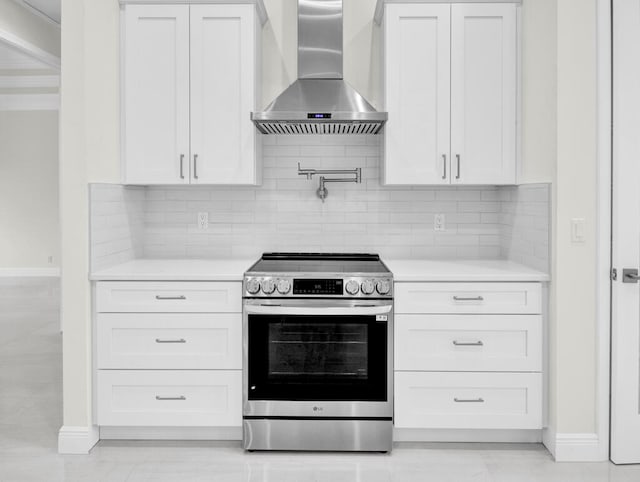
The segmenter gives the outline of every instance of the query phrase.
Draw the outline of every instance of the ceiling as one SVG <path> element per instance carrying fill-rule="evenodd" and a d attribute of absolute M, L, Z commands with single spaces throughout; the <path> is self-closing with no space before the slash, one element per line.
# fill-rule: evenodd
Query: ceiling
<path fill-rule="evenodd" d="M 61 0 L 23 0 L 23 2 L 34 8 L 42 13 L 57 23 L 60 23 L 61 17 Z"/>
<path fill-rule="evenodd" d="M 50 69 L 50 66 L 31 57 L 25 54 L 20 51 L 0 42 L 0 70 L 25 69 L 23 70 L 44 69 Z"/>

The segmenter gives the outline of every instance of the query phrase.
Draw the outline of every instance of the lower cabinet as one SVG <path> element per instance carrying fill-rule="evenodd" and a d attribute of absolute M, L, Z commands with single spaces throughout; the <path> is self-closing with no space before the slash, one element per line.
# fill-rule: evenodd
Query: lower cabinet
<path fill-rule="evenodd" d="M 241 396 L 242 370 L 99 370 L 97 384 L 98 406 L 97 421 L 99 425 L 118 426 L 213 426 L 224 427 L 241 425 Z"/>
<path fill-rule="evenodd" d="M 106 427 L 242 427 L 242 341 L 241 282 L 120 281 L 103 281 L 96 284 L 95 344 L 96 348 L 95 361 L 96 424 Z"/>
<path fill-rule="evenodd" d="M 542 288 L 540 283 L 522 282 L 500 283 L 445 283 L 395 283 L 394 374 L 394 425 L 398 429 L 469 431 L 478 430 L 540 430 L 543 426 L 543 331 Z M 482 440 L 482 434 L 473 440 Z"/>

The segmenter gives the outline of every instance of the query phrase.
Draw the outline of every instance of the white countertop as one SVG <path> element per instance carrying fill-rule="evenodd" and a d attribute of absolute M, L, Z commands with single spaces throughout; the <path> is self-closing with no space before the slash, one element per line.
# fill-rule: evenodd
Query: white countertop
<path fill-rule="evenodd" d="M 395 282 L 436 282 L 441 281 L 448 282 L 455 281 L 464 282 L 483 281 L 496 282 L 519 281 L 530 281 L 534 282 L 549 281 L 549 275 L 540 271 L 506 260 L 427 260 L 405 259 L 382 259 L 393 273 Z"/>
<path fill-rule="evenodd" d="M 181 259 L 139 259 L 120 264 L 112 267 L 94 272 L 90 275 L 90 280 L 97 281 L 115 280 L 130 281 L 242 281 L 244 272 L 255 263 L 256 259 Z"/>
<path fill-rule="evenodd" d="M 96 281 L 241 281 L 245 271 L 251 267 L 256 259 L 138 259 L 95 272 L 90 275 L 90 280 Z M 395 282 L 427 281 L 425 282 L 452 281 L 467 282 L 480 281 L 498 282 L 507 281 L 549 281 L 548 274 L 505 260 L 427 260 L 405 259 L 382 259 L 393 273 Z"/>

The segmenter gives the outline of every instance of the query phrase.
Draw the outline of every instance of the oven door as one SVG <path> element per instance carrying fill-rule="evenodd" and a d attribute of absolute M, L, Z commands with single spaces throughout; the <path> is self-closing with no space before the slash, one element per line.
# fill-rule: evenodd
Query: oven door
<path fill-rule="evenodd" d="M 244 324 L 244 416 L 309 417 L 392 417 L 392 306 L 390 301 L 300 300 L 249 300 L 245 302 Z"/>

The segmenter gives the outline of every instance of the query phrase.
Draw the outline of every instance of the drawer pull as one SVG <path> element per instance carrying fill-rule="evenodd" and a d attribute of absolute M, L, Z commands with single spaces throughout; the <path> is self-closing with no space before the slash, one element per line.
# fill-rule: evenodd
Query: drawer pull
<path fill-rule="evenodd" d="M 158 300 L 186 300 L 186 296 L 182 295 L 178 296 L 163 296 L 157 295 L 154 297 Z"/>
<path fill-rule="evenodd" d="M 484 301 L 484 299 L 482 296 L 472 297 L 465 297 L 453 296 L 454 301 Z"/>
<path fill-rule="evenodd" d="M 464 399 L 454 398 L 454 402 L 459 403 L 483 403 L 486 401 L 482 398 L 472 399 Z"/>
<path fill-rule="evenodd" d="M 482 341 L 481 340 L 474 342 L 460 342 L 456 340 L 454 340 L 453 343 L 453 345 L 458 346 L 482 346 L 484 345 Z"/>
<path fill-rule="evenodd" d="M 165 344 L 178 343 L 185 343 L 187 342 L 186 339 L 169 339 L 165 340 L 157 338 L 155 339 L 156 343 L 160 344 L 167 343 Z"/>
<path fill-rule="evenodd" d="M 184 396 L 172 397 L 165 397 L 157 396 L 156 394 L 156 400 L 161 401 L 182 401 L 186 400 L 186 397 Z"/>

